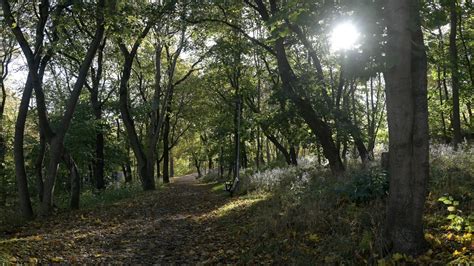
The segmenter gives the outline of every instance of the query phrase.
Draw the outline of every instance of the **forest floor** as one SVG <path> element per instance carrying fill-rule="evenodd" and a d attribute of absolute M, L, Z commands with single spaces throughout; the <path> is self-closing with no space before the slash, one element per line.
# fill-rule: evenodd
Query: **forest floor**
<path fill-rule="evenodd" d="M 142 264 L 161 263 L 194 264 L 198 262 L 205 263 L 236 263 L 249 246 L 239 236 L 239 241 L 234 241 L 236 229 L 234 225 L 246 225 L 248 213 L 244 212 L 245 202 L 236 207 L 231 204 L 236 201 L 214 184 L 203 184 L 198 182 L 193 174 L 175 178 L 172 183 L 159 190 L 142 194 L 138 196 L 99 207 L 62 213 L 43 222 L 35 221 L 0 236 L 0 260 L 12 263 L 109 263 Z M 262 255 L 262 260 L 271 260 L 271 257 Z"/>

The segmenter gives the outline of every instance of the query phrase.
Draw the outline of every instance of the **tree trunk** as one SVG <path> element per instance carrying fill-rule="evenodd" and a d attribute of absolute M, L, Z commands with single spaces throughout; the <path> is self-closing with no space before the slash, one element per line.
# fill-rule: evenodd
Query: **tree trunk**
<path fill-rule="evenodd" d="M 213 165 L 213 160 L 212 156 L 208 156 L 208 165 L 209 173 L 214 166 Z"/>
<path fill-rule="evenodd" d="M 80 205 L 80 177 L 79 172 L 77 166 L 75 162 L 69 153 L 65 152 L 64 152 L 63 156 L 63 160 L 65 164 L 69 171 L 70 179 L 70 194 L 71 192 L 70 207 L 72 209 L 79 209 Z"/>
<path fill-rule="evenodd" d="M 0 178 L 2 181 L 2 186 L 0 198 L 0 204 L 1 206 L 5 205 L 6 201 L 6 197 L 7 189 L 5 185 L 6 181 L 5 165 L 6 147 L 6 143 L 5 134 L 3 126 L 3 118 L 6 101 L 7 97 L 6 93 L 6 89 L 4 83 L 4 78 L 6 77 L 6 73 L 0 73 L 0 83 L 1 91 L 2 95 L 0 101 Z M 8 62 L 3 62 L 2 60 L 1 64 L 8 64 Z M 6 66 L 2 66 L 2 70 L 6 68 Z"/>
<path fill-rule="evenodd" d="M 285 89 L 290 98 L 298 109 L 301 116 L 318 139 L 323 149 L 323 154 L 328 160 L 332 173 L 336 176 L 340 176 L 345 170 L 345 168 L 340 157 L 332 136 L 332 131 L 328 124 L 324 122 L 312 107 L 308 99 L 304 98 L 299 95 L 301 89 L 297 84 L 297 79 L 293 72 L 286 56 L 286 52 L 284 46 L 283 39 L 280 38 L 275 41 L 275 47 L 277 58 L 279 72 Z"/>
<path fill-rule="evenodd" d="M 36 159 L 35 163 L 35 167 L 37 182 L 37 190 L 39 199 L 39 203 L 43 201 L 44 186 L 43 173 L 43 163 L 45 155 L 46 147 L 46 139 L 43 132 L 40 129 L 40 145 L 37 158 Z"/>
<path fill-rule="evenodd" d="M 170 181 L 169 168 L 169 143 L 170 123 L 170 118 L 169 114 L 167 114 L 165 120 L 163 138 L 163 183 L 169 183 Z"/>
<path fill-rule="evenodd" d="M 290 154 L 289 152 L 290 157 L 290 161 L 291 165 L 295 165 L 296 167 L 297 163 L 297 155 L 294 145 L 290 145 Z"/>
<path fill-rule="evenodd" d="M 428 137 L 427 84 L 427 62 L 420 22 L 419 7 L 419 1 L 405 0 L 388 0 L 386 8 L 386 21 L 388 29 L 387 58 L 391 60 L 385 74 L 387 97 L 387 111 L 389 131 L 389 163 L 390 187 L 387 211 L 387 224 L 386 237 L 394 252 L 416 255 L 424 251 L 426 246 L 424 238 L 422 218 L 423 214 L 429 170 L 428 152 L 429 148 Z"/>
<path fill-rule="evenodd" d="M 104 135 L 101 131 L 96 134 L 96 145 L 94 165 L 94 177 L 96 188 L 99 190 L 105 189 L 104 170 Z"/>
<path fill-rule="evenodd" d="M 443 139 L 445 143 L 448 143 L 447 127 L 446 126 L 445 117 L 443 109 L 444 104 L 443 101 L 443 96 L 441 80 L 441 70 L 440 66 L 437 66 L 437 83 L 439 96 L 440 106 L 440 118 L 442 126 L 443 135 Z"/>
<path fill-rule="evenodd" d="M 221 144 L 220 148 L 219 157 L 219 178 L 223 178 L 224 172 L 224 154 L 223 147 Z"/>
<path fill-rule="evenodd" d="M 19 109 L 15 126 L 14 143 L 14 153 L 15 167 L 16 181 L 18 189 L 19 202 L 21 215 L 28 220 L 33 218 L 33 211 L 30 198 L 26 171 L 25 166 L 24 149 L 23 151 L 24 143 L 24 134 L 29 104 L 33 89 L 32 78 L 31 74 L 29 74 L 27 80 L 23 93 Z"/>
<path fill-rule="evenodd" d="M 462 140 L 461 132 L 460 115 L 459 93 L 460 85 L 459 81 L 458 64 L 458 55 L 456 43 L 457 23 L 457 16 L 458 16 L 456 8 L 457 8 L 456 0 L 452 0 L 450 3 L 450 28 L 449 43 L 450 61 L 451 67 L 452 89 L 452 99 L 453 109 L 452 120 L 453 134 L 454 132 L 453 143 L 456 150 L 458 145 Z"/>
<path fill-rule="evenodd" d="M 92 70 L 92 77 L 93 83 L 90 89 L 90 97 L 91 103 L 95 118 L 96 125 L 95 148 L 95 157 L 93 161 L 94 164 L 93 171 L 96 189 L 100 190 L 105 189 L 104 170 L 104 137 L 102 125 L 101 121 L 102 119 L 102 108 L 103 102 L 100 101 L 99 96 L 99 92 L 100 82 L 102 78 L 103 51 L 106 43 L 106 37 L 98 49 L 97 56 L 97 70 L 95 74 Z"/>
<path fill-rule="evenodd" d="M 137 134 L 134 121 L 129 109 L 129 101 L 128 82 L 130 78 L 133 62 L 142 40 L 148 33 L 151 28 L 151 24 L 148 24 L 142 32 L 133 45 L 131 52 L 129 52 L 125 44 L 121 42 L 119 44 L 121 50 L 124 57 L 122 72 L 119 89 L 119 105 L 121 114 L 129 140 L 130 145 L 135 155 L 137 162 L 138 172 L 142 185 L 143 190 L 154 190 L 155 188 L 154 175 L 153 177 L 154 169 L 154 156 L 149 157 L 154 154 L 156 148 L 153 144 L 154 140 L 149 143 L 152 147 L 148 147 L 148 151 L 146 154 Z M 151 130 L 153 130 L 155 125 L 150 125 Z M 154 136 L 150 135 L 148 137 L 153 140 Z M 157 119 L 153 119 L 152 124 Z"/>
<path fill-rule="evenodd" d="M 267 163 L 270 163 L 271 161 L 271 157 L 270 148 L 268 136 L 265 141 L 266 159 Z"/>
<path fill-rule="evenodd" d="M 174 160 L 173 155 L 170 148 L 169 152 L 170 162 L 170 177 L 174 177 L 175 176 L 174 169 Z"/>
<path fill-rule="evenodd" d="M 46 172 L 45 191 L 43 201 L 41 205 L 40 212 L 41 216 L 49 216 L 52 210 L 54 189 L 56 180 L 58 167 L 64 147 L 64 139 L 71 122 L 83 87 L 86 81 L 88 71 L 102 40 L 105 28 L 104 21 L 104 13 L 105 0 L 98 1 L 97 10 L 97 26 L 94 37 L 80 66 L 79 73 L 70 96 L 67 102 L 65 112 L 61 119 L 60 125 L 57 131 L 50 139 L 49 163 Z M 37 96 L 43 93 L 40 80 L 34 80 Z M 39 124 L 45 132 L 48 126 L 46 120 Z M 46 113 L 42 112 L 39 117 L 45 117 Z"/>

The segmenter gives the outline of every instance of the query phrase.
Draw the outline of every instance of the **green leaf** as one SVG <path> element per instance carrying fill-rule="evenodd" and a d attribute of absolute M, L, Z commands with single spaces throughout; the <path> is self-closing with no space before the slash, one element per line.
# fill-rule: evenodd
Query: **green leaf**
<path fill-rule="evenodd" d="M 448 206 L 447 209 L 449 212 L 452 212 L 456 211 L 456 207 L 452 206 Z"/>

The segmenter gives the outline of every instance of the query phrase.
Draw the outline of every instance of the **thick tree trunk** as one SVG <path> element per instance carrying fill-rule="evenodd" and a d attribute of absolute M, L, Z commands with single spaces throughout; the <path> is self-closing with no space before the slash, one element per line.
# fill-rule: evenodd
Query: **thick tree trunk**
<path fill-rule="evenodd" d="M 386 8 L 386 20 L 388 29 L 387 58 L 391 60 L 385 74 L 387 97 L 387 109 L 389 132 L 389 148 L 390 152 L 389 161 L 390 187 L 387 211 L 387 239 L 391 245 L 393 252 L 405 253 L 413 255 L 423 252 L 426 246 L 424 238 L 422 218 L 423 214 L 429 170 L 428 152 L 429 148 L 428 137 L 427 84 L 427 62 L 420 23 L 419 6 L 419 1 L 405 0 L 388 0 Z"/>
<path fill-rule="evenodd" d="M 452 101 L 453 107 L 452 120 L 453 134 L 454 132 L 453 143 L 456 150 L 458 145 L 462 140 L 461 132 L 460 115 L 459 93 L 460 85 L 459 81 L 458 64 L 458 55 L 456 42 L 457 24 L 457 16 L 458 16 L 456 8 L 457 8 L 456 0 L 452 0 L 450 3 L 450 24 L 449 47 L 450 57 L 452 89 Z"/>

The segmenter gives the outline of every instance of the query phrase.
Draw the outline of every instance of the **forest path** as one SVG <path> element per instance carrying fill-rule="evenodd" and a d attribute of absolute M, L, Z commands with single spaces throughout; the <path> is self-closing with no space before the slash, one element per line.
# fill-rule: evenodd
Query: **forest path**
<path fill-rule="evenodd" d="M 229 227 L 235 227 L 230 231 L 235 231 L 236 227 L 246 223 L 249 217 L 245 214 L 245 208 L 238 208 L 229 211 L 228 205 L 236 201 L 214 184 L 203 184 L 198 182 L 193 174 L 172 179 L 172 183 L 156 191 L 143 193 L 133 198 L 125 199 L 115 203 L 95 208 L 62 213 L 44 222 L 33 222 L 19 229 L 17 233 L 11 234 L 0 240 L 0 256 L 12 262 L 31 262 L 98 263 L 152 264 L 157 263 L 193 264 L 198 263 L 229 263 L 236 262 L 247 247 L 244 243 L 234 243 L 235 235 L 229 232 Z M 241 218 L 245 221 L 238 222 Z"/>

